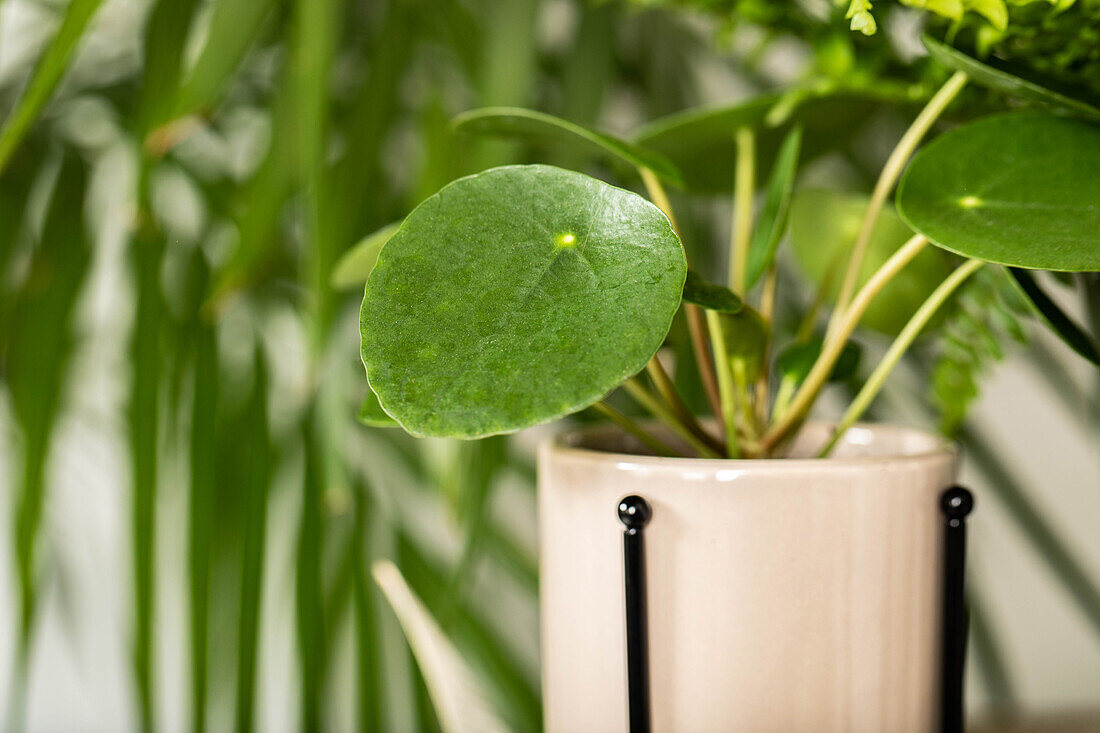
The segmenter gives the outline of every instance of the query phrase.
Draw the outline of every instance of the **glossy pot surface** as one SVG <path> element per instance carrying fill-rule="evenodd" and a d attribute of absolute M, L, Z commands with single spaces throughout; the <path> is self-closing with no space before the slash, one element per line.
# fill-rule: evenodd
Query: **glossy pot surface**
<path fill-rule="evenodd" d="M 552 733 L 627 731 L 622 527 L 615 511 L 622 496 L 639 493 L 652 505 L 653 517 L 645 531 L 652 715 L 654 731 L 932 731 L 937 714 L 942 520 L 938 497 L 953 482 L 957 457 L 954 447 L 934 436 L 905 428 L 863 425 L 852 428 L 829 460 L 801 459 L 824 441 L 830 425 L 807 425 L 787 459 L 745 461 L 662 458 L 635 454 L 628 440 L 607 429 L 572 432 L 543 443 L 539 453 L 541 640 L 546 730 Z"/>

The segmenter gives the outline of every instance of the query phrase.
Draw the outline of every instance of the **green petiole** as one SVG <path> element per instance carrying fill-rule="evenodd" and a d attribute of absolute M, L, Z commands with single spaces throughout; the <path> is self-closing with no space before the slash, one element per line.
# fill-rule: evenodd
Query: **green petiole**
<path fill-rule="evenodd" d="M 879 175 L 854 245 L 851 251 L 832 317 L 826 333 L 826 340 L 840 328 L 840 322 L 855 290 L 861 264 L 870 242 L 878 215 L 902 173 L 907 162 L 928 131 L 950 103 L 965 86 L 970 78 L 966 73 L 957 70 L 928 102 L 895 147 Z"/>
<path fill-rule="evenodd" d="M 730 289 L 737 294 L 744 296 L 749 249 L 752 235 L 753 215 L 753 201 L 755 190 L 755 134 L 752 128 L 746 126 L 738 129 L 736 135 L 737 153 L 735 175 L 734 206 L 734 219 L 731 231 L 729 274 Z"/>
<path fill-rule="evenodd" d="M 620 428 L 637 439 L 656 454 L 665 457 L 685 457 L 662 441 L 648 432 L 633 420 L 606 403 L 601 401 L 592 405 L 592 409 L 600 413 Z"/>
<path fill-rule="evenodd" d="M 789 408 L 767 431 L 760 442 L 763 451 L 767 452 L 776 447 L 803 419 L 813 404 L 836 364 L 846 342 L 873 299 L 890 280 L 927 246 L 928 240 L 921 235 L 915 235 L 878 269 L 858 293 L 841 319 L 832 337 L 827 336 L 822 351 L 805 380 L 796 393 Z"/>
<path fill-rule="evenodd" d="M 717 376 L 721 402 L 721 414 L 726 427 L 726 451 L 729 458 L 740 458 L 740 452 L 736 410 L 736 386 L 725 345 L 719 314 L 708 310 L 706 316 L 717 367 Z"/>
<path fill-rule="evenodd" d="M 641 383 L 637 377 L 633 377 L 621 385 L 635 401 L 655 417 L 702 456 L 709 458 L 720 458 L 722 455 L 696 436 L 655 396 Z"/>
<path fill-rule="evenodd" d="M 819 452 L 818 457 L 827 457 L 844 433 L 857 421 L 877 395 L 890 373 L 936 312 L 959 286 L 985 263 L 980 260 L 971 259 L 957 269 L 936 288 L 907 323 L 837 424 L 831 437 Z"/>

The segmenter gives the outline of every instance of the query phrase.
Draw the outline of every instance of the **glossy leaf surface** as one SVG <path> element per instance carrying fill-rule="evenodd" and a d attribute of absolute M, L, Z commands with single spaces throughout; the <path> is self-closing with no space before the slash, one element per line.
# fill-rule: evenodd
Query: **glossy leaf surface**
<path fill-rule="evenodd" d="M 798 263 L 807 276 L 819 286 L 827 281 L 829 302 L 834 300 L 849 252 L 856 238 L 869 199 L 861 194 L 820 190 L 797 193 L 793 199 L 790 218 L 790 240 Z M 934 248 L 927 247 L 885 286 L 872 302 L 861 323 L 879 332 L 894 335 L 902 329 L 909 318 L 951 270 L 946 257 Z M 879 216 L 861 268 L 858 282 L 861 286 L 913 234 L 890 208 L 886 206 Z"/>
<path fill-rule="evenodd" d="M 682 185 L 681 175 L 668 159 L 606 133 L 600 132 L 555 116 L 528 109 L 512 107 L 491 107 L 471 111 L 458 115 L 452 123 L 456 131 L 563 143 L 582 147 L 617 158 L 632 166 L 648 168 L 663 179 L 676 185 Z"/>
<path fill-rule="evenodd" d="M 989 117 L 940 136 L 918 153 L 903 176 L 897 192 L 898 211 L 907 223 L 939 246 L 966 256 L 1015 267 L 1067 271 L 1100 271 L 1100 205 L 1100 126 L 1077 120 L 1036 113 L 1013 113 Z"/>
<path fill-rule="evenodd" d="M 686 271 L 684 252 L 666 217 L 645 199 L 583 175 L 547 166 L 507 166 L 461 179 L 443 188 L 414 210 L 382 251 L 367 286 L 361 314 L 362 356 L 370 383 L 385 410 L 412 434 L 471 438 L 513 431 L 560 417 L 592 404 L 629 376 L 641 370 L 662 343 L 681 300 Z"/>

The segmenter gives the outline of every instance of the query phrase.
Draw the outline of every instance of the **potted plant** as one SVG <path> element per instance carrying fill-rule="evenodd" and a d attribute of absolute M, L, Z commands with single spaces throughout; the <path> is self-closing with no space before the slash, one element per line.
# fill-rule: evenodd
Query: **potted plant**
<path fill-rule="evenodd" d="M 541 591 L 546 722 L 549 730 L 615 730 L 626 728 L 622 569 L 616 504 L 625 494 L 643 494 L 654 510 L 647 538 L 654 725 L 663 730 L 765 729 L 925 730 L 936 717 L 940 493 L 953 481 L 957 453 L 948 441 L 905 427 L 857 424 L 902 356 L 971 278 L 1004 279 L 1079 354 L 1100 365 L 1096 344 L 1049 297 L 1031 271 L 1100 271 L 1100 113 L 1086 95 L 1056 91 L 928 37 L 928 52 L 949 75 L 922 107 L 884 165 L 870 196 L 795 190 L 800 161 L 813 158 L 819 104 L 900 103 L 894 85 L 814 81 L 732 107 L 691 111 L 646 125 L 627 141 L 530 110 L 495 108 L 467 113 L 454 122 L 458 130 L 573 144 L 635 171 L 649 197 L 549 164 L 499 167 L 456 180 L 423 202 L 404 221 L 367 238 L 341 265 L 342 277 L 367 279 L 361 314 L 362 356 L 370 388 L 360 419 L 369 425 L 398 425 L 414 435 L 473 439 L 517 431 L 590 409 L 607 421 L 550 439 L 540 450 Z M 702 191 L 725 182 L 731 166 L 734 212 L 724 285 L 689 267 L 666 185 Z M 894 337 L 840 418 L 831 422 L 811 421 L 812 410 L 830 381 L 852 377 L 861 359 L 851 335 L 865 321 Z M 816 288 L 791 339 L 777 339 L 778 247 L 788 241 Z M 931 132 L 963 90 L 975 84 L 1030 107 L 980 116 L 929 140 Z M 869 4 L 852 3 L 852 28 L 874 31 Z M 705 396 L 700 410 L 680 390 L 694 372 Z M 680 318 L 690 347 L 663 349 Z"/>

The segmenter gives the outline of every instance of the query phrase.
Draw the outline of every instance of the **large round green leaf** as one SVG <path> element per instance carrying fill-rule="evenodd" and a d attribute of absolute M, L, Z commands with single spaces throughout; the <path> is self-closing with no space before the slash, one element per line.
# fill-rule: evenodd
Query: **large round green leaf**
<path fill-rule="evenodd" d="M 965 72 L 976 83 L 1019 99 L 1047 104 L 1073 112 L 1094 119 L 1100 119 L 1100 109 L 1086 102 L 996 67 L 989 63 L 978 60 L 948 45 L 925 35 L 923 42 L 933 59 L 948 68 Z"/>
<path fill-rule="evenodd" d="M 835 300 L 851 248 L 856 240 L 868 201 L 866 195 L 829 190 L 812 190 L 797 193 L 791 203 L 789 235 L 793 251 L 801 268 L 809 278 L 819 285 L 828 284 L 828 300 Z M 935 248 L 927 247 L 882 289 L 872 302 L 861 322 L 869 328 L 895 336 L 935 288 L 952 271 L 947 256 Z M 879 215 L 861 267 L 858 281 L 861 285 L 912 236 L 912 232 L 888 205 Z"/>
<path fill-rule="evenodd" d="M 939 137 L 917 154 L 902 178 L 897 193 L 898 212 L 909 225 L 941 247 L 969 257 L 1017 267 L 1063 271 L 1100 271 L 1100 127 L 1087 122 L 1037 113 L 1011 113 L 985 118 Z"/>
<path fill-rule="evenodd" d="M 665 215 L 641 197 L 580 174 L 546 166 L 510 166 L 487 171 L 451 183 L 414 210 L 382 250 L 368 282 L 361 312 L 362 356 L 370 383 L 384 410 L 413 434 L 471 438 L 513 431 L 557 418 L 592 404 L 643 366 L 661 345 L 679 305 L 686 275 L 684 252 Z"/>

